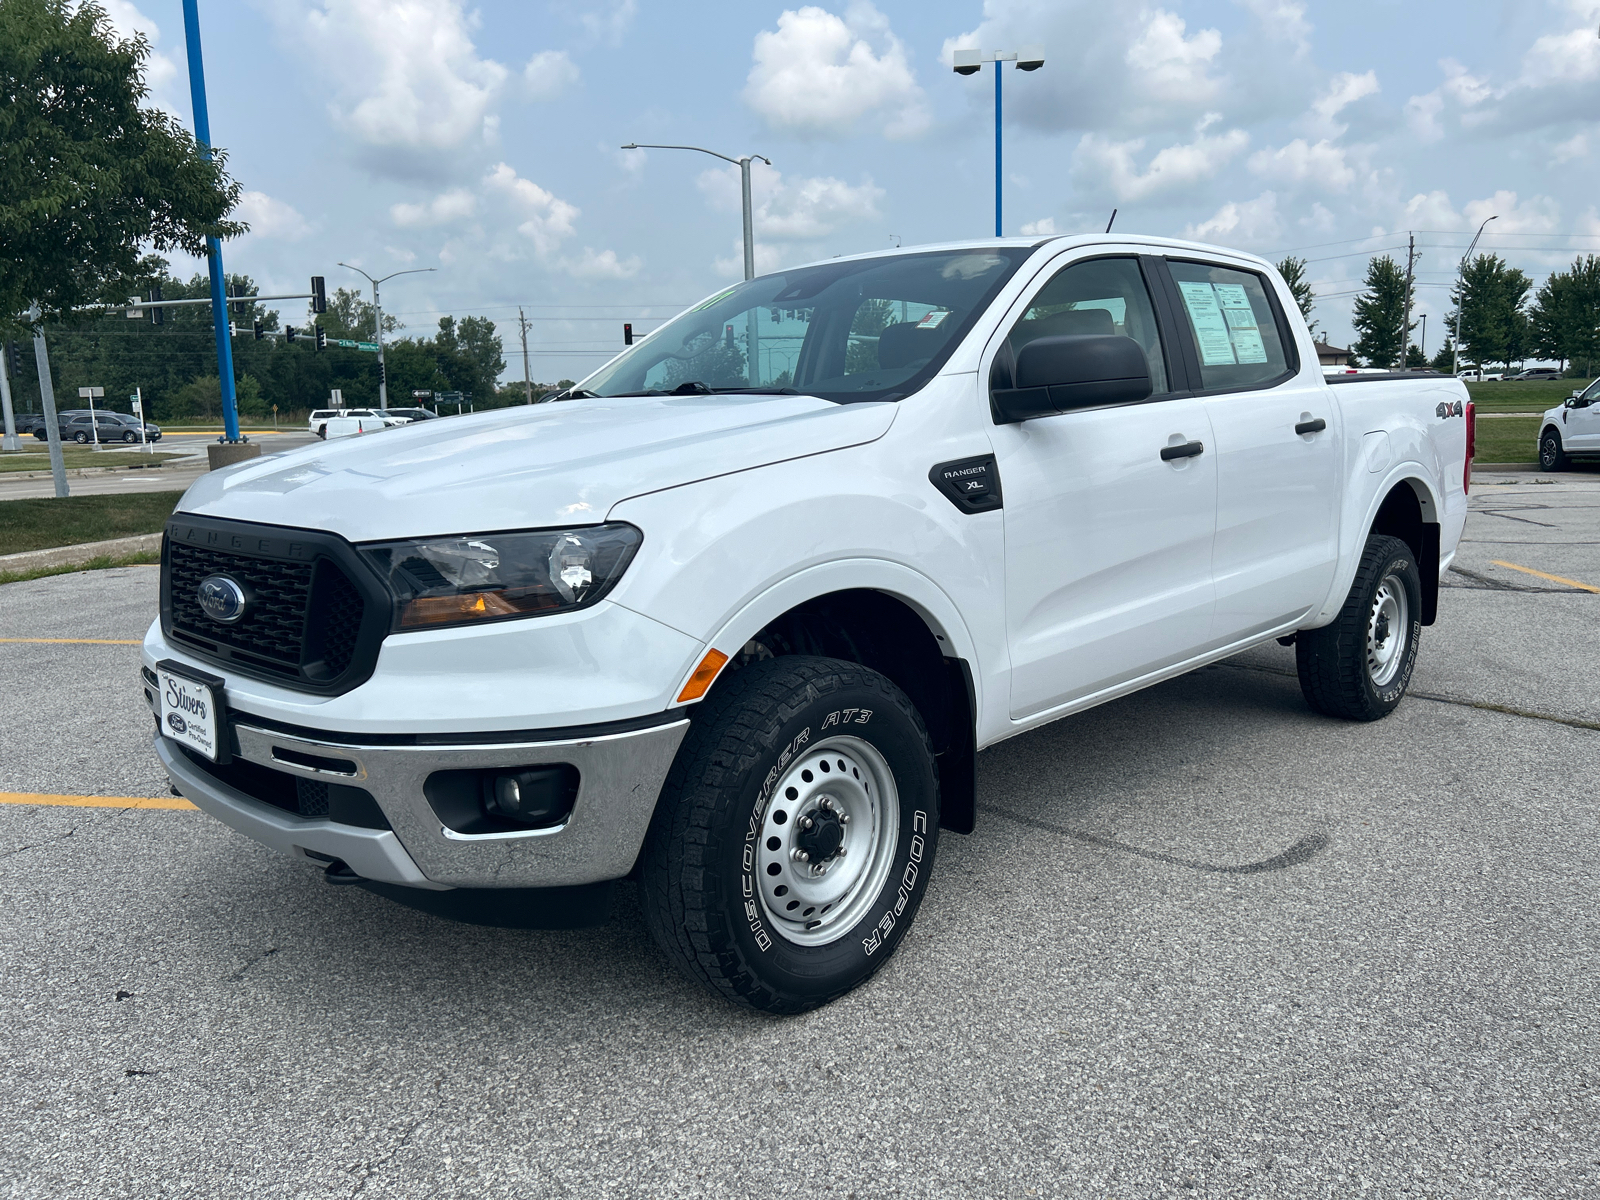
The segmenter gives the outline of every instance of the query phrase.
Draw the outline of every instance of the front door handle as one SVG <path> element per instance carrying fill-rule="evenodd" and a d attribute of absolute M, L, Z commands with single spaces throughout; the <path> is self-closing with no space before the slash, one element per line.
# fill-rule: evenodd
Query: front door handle
<path fill-rule="evenodd" d="M 1163 461 L 1169 461 L 1197 456 L 1203 453 L 1204 449 L 1203 443 L 1199 441 L 1191 441 L 1182 445 L 1168 446 L 1161 449 L 1160 456 Z"/>
<path fill-rule="evenodd" d="M 1305 435 L 1324 431 L 1327 427 L 1325 419 L 1317 418 L 1309 421 L 1303 421 L 1296 424 L 1295 431 L 1297 435 Z"/>

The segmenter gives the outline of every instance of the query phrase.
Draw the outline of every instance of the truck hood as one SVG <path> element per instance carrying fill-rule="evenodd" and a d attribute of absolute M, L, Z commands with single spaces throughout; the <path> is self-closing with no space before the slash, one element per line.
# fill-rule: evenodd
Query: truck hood
<path fill-rule="evenodd" d="M 810 396 L 726 395 L 588 399 L 514 408 L 421 422 L 262 458 L 205 476 L 192 486 L 178 506 L 180 511 L 278 525 L 329 530 L 354 541 L 598 523 L 618 503 L 631 497 L 725 474 L 874 441 L 888 431 L 898 410 L 894 403 L 840 405 Z"/>

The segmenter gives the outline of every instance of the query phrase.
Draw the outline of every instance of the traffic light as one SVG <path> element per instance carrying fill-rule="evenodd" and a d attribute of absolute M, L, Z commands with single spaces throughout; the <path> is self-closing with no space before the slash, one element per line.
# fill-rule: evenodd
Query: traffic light
<path fill-rule="evenodd" d="M 315 346 L 316 352 L 320 353 L 326 348 L 327 342 L 326 332 L 320 324 L 315 324 L 313 328 L 315 332 Z"/>
<path fill-rule="evenodd" d="M 230 337 L 237 337 L 237 329 L 236 322 L 229 320 L 229 333 Z"/>
<path fill-rule="evenodd" d="M 378 365 L 379 375 L 379 382 L 381 386 L 386 386 L 386 364 L 380 361 Z"/>
<path fill-rule="evenodd" d="M 311 279 L 311 312 L 318 314 L 326 313 L 327 307 L 324 277 L 314 275 Z"/>
<path fill-rule="evenodd" d="M 631 323 L 623 323 L 623 334 L 625 346 L 631 346 L 634 340 L 633 335 L 633 329 Z"/>
<path fill-rule="evenodd" d="M 7 357 L 10 374 L 13 379 L 19 379 L 22 368 L 21 344 L 10 341 L 7 345 Z"/>
<path fill-rule="evenodd" d="M 258 341 L 263 340 L 265 335 L 262 320 L 256 320 L 253 324 L 253 328 L 254 340 Z"/>
<path fill-rule="evenodd" d="M 152 307 L 149 312 L 152 325 L 159 326 L 164 323 L 164 310 L 160 307 Z M 152 284 L 150 298 L 151 302 L 159 302 L 162 298 L 162 290 L 159 284 Z"/>
<path fill-rule="evenodd" d="M 285 339 L 287 344 L 291 344 L 295 342 L 299 332 L 295 326 L 285 326 Z"/>

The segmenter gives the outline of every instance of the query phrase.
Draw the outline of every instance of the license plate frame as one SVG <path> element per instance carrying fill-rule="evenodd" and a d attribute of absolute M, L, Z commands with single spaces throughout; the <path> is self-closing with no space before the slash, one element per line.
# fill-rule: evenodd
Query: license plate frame
<path fill-rule="evenodd" d="M 157 687 L 156 692 L 157 721 L 162 735 L 196 752 L 213 763 L 225 764 L 231 760 L 229 728 L 225 695 L 225 680 L 171 660 L 156 662 Z"/>

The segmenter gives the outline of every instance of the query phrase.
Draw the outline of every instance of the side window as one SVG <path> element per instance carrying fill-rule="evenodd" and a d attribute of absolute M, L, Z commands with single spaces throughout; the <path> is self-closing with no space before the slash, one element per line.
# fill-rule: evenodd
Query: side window
<path fill-rule="evenodd" d="M 1012 356 L 1029 342 L 1039 337 L 1083 334 L 1122 335 L 1136 340 L 1144 350 L 1149 364 L 1153 393 L 1157 396 L 1170 390 L 1164 356 L 1154 310 L 1137 261 L 1133 258 L 1105 258 L 1079 262 L 1062 269 L 1045 285 L 1006 339 Z"/>
<path fill-rule="evenodd" d="M 1168 263 L 1196 344 L 1203 390 L 1252 387 L 1282 377 L 1290 370 L 1281 331 L 1261 277 L 1255 273 L 1199 263 L 1172 261 Z"/>

